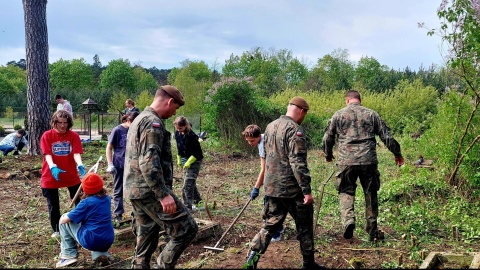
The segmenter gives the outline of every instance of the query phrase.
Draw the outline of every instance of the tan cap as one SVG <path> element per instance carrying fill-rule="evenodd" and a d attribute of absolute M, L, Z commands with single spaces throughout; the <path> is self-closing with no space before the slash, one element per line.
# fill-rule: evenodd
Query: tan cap
<path fill-rule="evenodd" d="M 169 85 L 168 85 L 161 86 L 162 91 L 163 90 L 179 104 L 182 106 L 185 104 L 184 98 L 183 96 L 178 89 L 173 86 Z"/>
<path fill-rule="evenodd" d="M 292 104 L 296 106 L 305 110 L 309 110 L 309 105 L 305 99 L 301 97 L 297 96 L 294 96 L 289 102 L 289 104 Z"/>

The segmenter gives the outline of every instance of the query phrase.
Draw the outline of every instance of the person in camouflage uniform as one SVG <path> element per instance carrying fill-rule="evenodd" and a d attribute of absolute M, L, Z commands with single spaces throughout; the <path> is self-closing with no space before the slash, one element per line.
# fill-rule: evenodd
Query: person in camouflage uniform
<path fill-rule="evenodd" d="M 177 109 L 185 103 L 183 97 L 176 87 L 166 85 L 157 90 L 152 104 L 136 117 L 128 130 L 125 160 L 124 183 L 124 196 L 130 200 L 133 208 L 132 213 L 133 218 L 132 227 L 133 232 L 136 237 L 135 255 L 132 261 L 132 268 L 150 268 L 150 260 L 158 245 L 160 229 L 164 229 L 169 240 L 156 260 L 158 268 L 174 268 L 181 254 L 195 237 L 198 230 L 198 225 L 185 206 L 172 191 L 173 173 L 173 164 L 171 150 L 171 134 L 166 129 L 162 120 L 175 115 Z"/>
<path fill-rule="evenodd" d="M 361 97 L 359 92 L 355 90 L 348 90 L 345 97 L 346 107 L 336 111 L 328 123 L 323 139 L 322 148 L 328 163 L 334 159 L 333 148 L 336 138 L 338 142 L 338 158 L 336 163 L 338 171 L 336 177 L 335 186 L 338 192 L 345 240 L 352 238 L 355 226 L 354 204 L 357 178 L 359 178 L 365 195 L 366 211 L 366 231 L 369 235 L 371 241 L 381 238 L 377 227 L 378 205 L 377 191 L 380 187 L 380 176 L 376 151 L 376 142 L 375 135 L 379 136 L 381 140 L 395 156 L 395 163 L 400 167 L 404 162 L 399 144 L 390 133 L 390 129 L 380 117 L 378 113 L 361 105 Z"/>
<path fill-rule="evenodd" d="M 295 97 L 290 100 L 287 110 L 287 114 L 267 125 L 264 135 L 264 147 L 266 168 L 264 178 L 265 198 L 263 213 L 264 225 L 251 241 L 246 263 L 244 267 L 248 269 L 255 269 L 260 256 L 266 251 L 274 234 L 280 229 L 288 213 L 292 216 L 296 224 L 297 238 L 300 243 L 300 250 L 303 257 L 303 268 L 314 269 L 322 267 L 315 263 L 314 257 L 313 224 L 313 199 L 310 186 L 311 178 L 307 163 L 307 141 L 301 124 L 306 116 L 309 106 L 305 99 L 299 97 Z"/>

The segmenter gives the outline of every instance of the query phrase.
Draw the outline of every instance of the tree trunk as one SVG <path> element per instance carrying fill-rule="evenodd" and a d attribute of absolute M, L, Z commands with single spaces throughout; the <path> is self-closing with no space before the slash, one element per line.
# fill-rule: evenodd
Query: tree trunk
<path fill-rule="evenodd" d="M 50 103 L 49 74 L 48 70 L 49 60 L 48 34 L 47 30 L 46 11 L 47 0 L 22 0 L 24 9 L 25 32 L 26 42 L 26 56 L 27 88 L 27 112 L 28 114 L 27 129 L 29 133 L 29 146 L 28 155 L 37 155 L 41 154 L 40 139 L 43 133 L 50 128 L 49 122 L 51 118 Z"/>

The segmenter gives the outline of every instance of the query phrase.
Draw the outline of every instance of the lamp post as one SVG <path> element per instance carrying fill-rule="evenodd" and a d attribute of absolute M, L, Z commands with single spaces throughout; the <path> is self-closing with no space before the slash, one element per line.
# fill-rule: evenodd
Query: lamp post
<path fill-rule="evenodd" d="M 97 103 L 93 100 L 90 98 L 89 98 L 82 103 L 84 110 L 85 108 L 88 112 L 88 118 L 89 132 L 90 142 L 91 140 L 91 115 L 92 111 L 96 110 L 97 108 Z"/>

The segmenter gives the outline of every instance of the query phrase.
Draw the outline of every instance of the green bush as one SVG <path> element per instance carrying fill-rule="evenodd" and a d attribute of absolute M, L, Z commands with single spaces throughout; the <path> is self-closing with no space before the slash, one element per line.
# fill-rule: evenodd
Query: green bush
<path fill-rule="evenodd" d="M 231 147 L 240 148 L 248 148 L 241 135 L 241 133 L 247 125 L 254 124 L 260 126 L 263 131 L 267 124 L 275 119 L 282 114 L 281 109 L 274 104 L 269 104 L 268 100 L 260 96 L 256 91 L 249 78 L 244 79 L 226 78 L 219 82 L 214 84 L 212 88 L 207 91 L 206 99 L 204 104 L 205 116 L 205 129 L 211 137 L 217 137 Z"/>
<path fill-rule="evenodd" d="M 12 129 L 17 130 L 22 129 L 22 126 L 18 124 L 15 124 L 14 128 Z"/>
<path fill-rule="evenodd" d="M 0 126 L 0 136 L 4 136 L 5 132 L 5 128 L 1 125 Z"/>

